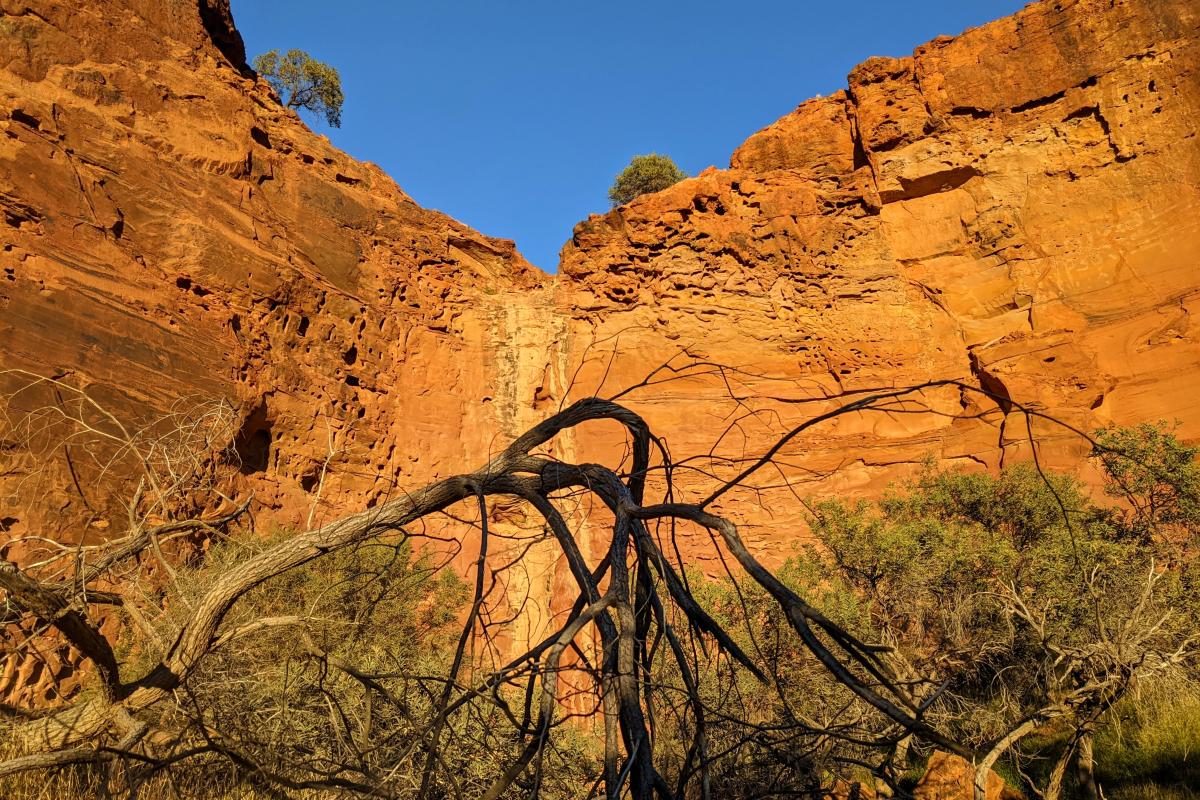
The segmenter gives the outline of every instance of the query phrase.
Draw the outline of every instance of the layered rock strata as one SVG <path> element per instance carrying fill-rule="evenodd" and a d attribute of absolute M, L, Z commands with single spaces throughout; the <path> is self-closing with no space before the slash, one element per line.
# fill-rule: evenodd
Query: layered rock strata
<path fill-rule="evenodd" d="M 699 492 L 762 450 L 786 427 L 870 390 L 952 380 L 986 390 L 986 396 L 944 384 L 887 410 L 844 417 L 794 441 L 775 468 L 724 502 L 765 560 L 778 562 L 803 535 L 802 496 L 874 494 L 926 461 L 988 469 L 1030 455 L 1024 405 L 1086 430 L 1108 422 L 1179 419 L 1184 437 L 1200 437 L 1196 312 L 1200 250 L 1200 11 L 1192 0 L 1043 0 L 1006 19 L 922 46 L 911 57 L 871 59 L 852 72 L 847 89 L 811 101 L 747 140 L 730 163 L 578 225 L 553 279 L 531 268 L 513 247 L 418 206 L 374 165 L 356 162 L 307 129 L 250 70 L 224 0 L 0 1 L 0 350 L 6 394 L 39 374 L 84 387 L 123 420 L 151 421 L 191 401 L 221 399 L 234 410 L 234 458 L 215 465 L 227 494 L 254 495 L 254 523 L 263 530 L 312 524 L 447 473 L 472 468 L 525 427 L 573 397 L 631 387 L 661 365 L 703 362 L 680 375 L 665 369 L 627 397 L 681 457 L 705 455 L 677 474 L 682 492 Z M 44 470 L 18 441 L 6 441 L 0 471 L 4 536 L 47 533 L 66 541 L 99 536 L 122 523 L 129 485 L 69 455 Z M 565 586 L 555 552 L 535 549 L 517 593 L 537 600 L 519 640 L 536 634 Z M 621 452 L 615 430 L 589 428 L 558 444 L 557 455 L 595 460 Z M 1084 449 L 1066 430 L 1039 421 L 1034 427 L 1049 463 L 1066 463 Z M 718 569 L 707 537 L 682 544 L 689 562 Z M 516 530 L 531 523 L 518 508 L 499 507 L 496 519 Z M 18 413 L 56 400 L 45 385 L 14 407 Z"/>
<path fill-rule="evenodd" d="M 801 493 L 872 494 L 930 457 L 942 464 L 997 466 L 1030 455 L 1023 404 L 1083 430 L 1155 419 L 1179 420 L 1183 437 L 1200 437 L 1196 311 L 1200 284 L 1200 8 L 1186 0 L 1080 1 L 1034 3 L 1016 15 L 918 48 L 910 58 L 874 58 L 852 71 L 847 89 L 810 101 L 747 140 L 733 155 L 729 169 L 710 171 L 579 225 L 564 250 L 557 296 L 578 341 L 619 339 L 623 357 L 581 372 L 582 383 L 627 384 L 682 350 L 709 361 L 743 369 L 737 390 L 751 406 L 730 404 L 725 378 L 692 381 L 646 397 L 648 414 L 681 454 L 707 453 L 716 432 L 738 419 L 718 454 L 732 458 L 762 450 L 780 428 L 862 391 L 953 379 L 988 390 L 990 397 L 946 387 L 925 393 L 922 402 L 936 413 L 866 413 L 815 429 L 786 452 L 791 465 L 763 482 L 792 481 Z M 768 553 L 785 553 L 795 531 L 790 492 L 779 488 L 741 517 Z M 1045 461 L 1062 466 L 1087 450 L 1077 436 L 1048 422 L 1034 421 Z"/>

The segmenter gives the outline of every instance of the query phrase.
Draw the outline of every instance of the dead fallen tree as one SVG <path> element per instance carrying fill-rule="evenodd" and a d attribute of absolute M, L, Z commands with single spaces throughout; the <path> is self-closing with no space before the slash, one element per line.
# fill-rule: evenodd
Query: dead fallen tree
<path fill-rule="evenodd" d="M 899 744 L 913 739 L 988 764 L 1011 743 L 1005 738 L 983 748 L 969 746 L 930 721 L 929 710 L 940 694 L 928 678 L 898 672 L 890 647 L 857 637 L 787 585 L 746 547 L 735 524 L 711 510 L 715 502 L 769 466 L 789 443 L 821 423 L 845 414 L 887 409 L 941 386 L 980 391 L 952 380 L 859 395 L 797 425 L 702 499 L 687 503 L 674 497 L 671 456 L 638 414 L 613 400 L 586 398 L 539 423 L 480 468 L 405 493 L 381 505 L 281 540 L 223 568 L 178 611 L 179 621 L 151 664 L 117 654 L 152 651 L 153 626 L 137 624 L 137 603 L 128 603 L 111 577 L 149 553 L 161 558 L 161 542 L 188 530 L 223 531 L 245 512 L 248 500 L 215 517 L 179 519 L 150 527 L 131 513 L 130 531 L 46 577 L 47 569 L 0 562 L 6 620 L 23 631 L 52 629 L 87 661 L 95 675 L 89 688 L 56 708 L 5 709 L 3 723 L 15 753 L 0 765 L 0 777 L 82 764 L 120 766 L 134 775 L 162 774 L 192 759 L 209 758 L 230 765 L 272 791 L 324 791 L 353 797 L 464 797 L 442 759 L 453 738 L 454 719 L 479 704 L 500 707 L 516 748 L 499 760 L 478 797 L 538 795 L 545 761 L 563 732 L 560 676 L 570 671 L 589 680 L 603 724 L 602 759 L 593 778 L 605 797 L 661 798 L 710 797 L 708 771 L 712 762 L 729 754 L 709 751 L 705 720 L 715 712 L 697 687 L 695 649 L 712 646 L 768 689 L 777 678 L 696 600 L 679 563 L 650 525 L 690 525 L 712 533 L 750 581 L 769 596 L 812 658 L 848 697 L 845 714 L 863 722 L 850 726 L 799 715 L 787 723 L 797 769 L 813 772 L 812 794 L 825 792 L 818 759 L 835 742 L 850 742 L 862 764 L 886 781 Z M 330 716 L 348 740 L 345 757 L 293 770 L 264 763 L 206 722 L 191 693 L 196 674 L 223 651 L 279 629 L 292 629 L 320 670 L 348 676 L 368 699 L 366 717 L 380 718 L 385 704 L 397 715 L 414 715 L 410 703 L 396 696 L 389 682 L 413 676 L 375 673 L 329 652 L 304 632 L 304 613 L 231 621 L 234 611 L 259 589 L 294 571 L 373 542 L 419 540 L 421 523 L 460 506 L 474 510 L 479 544 L 467 613 L 443 674 L 421 678 L 426 700 L 400 751 L 414 767 L 403 779 L 371 756 L 378 742 L 397 738 L 371 723 L 356 737 L 344 709 L 331 702 Z M 464 681 L 469 653 L 496 570 L 488 504 L 516 501 L 526 504 L 539 516 L 568 566 L 576 593 L 571 610 L 556 631 L 491 673 Z M 538 452 L 552 439 L 582 424 L 603 420 L 620 423 L 629 442 L 629 465 L 565 463 Z M 661 698 L 654 685 L 665 661 L 681 680 L 672 714 L 689 716 L 690 745 L 668 775 L 659 767 L 655 736 Z M 606 547 L 598 563 L 588 563 L 562 500 L 591 495 L 607 510 Z M 97 622 L 96 609 L 129 606 L 134 647 L 120 646 Z M 651 503 L 645 496 L 652 475 L 665 499 Z M 5 642 L 10 648 L 29 645 L 31 635 Z M 749 737 L 778 734 L 752 725 Z"/>

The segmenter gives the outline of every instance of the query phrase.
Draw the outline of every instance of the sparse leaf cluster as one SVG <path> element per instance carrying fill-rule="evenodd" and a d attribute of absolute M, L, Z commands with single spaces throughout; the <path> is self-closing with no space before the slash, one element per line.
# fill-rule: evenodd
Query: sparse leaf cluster
<path fill-rule="evenodd" d="M 338 70 L 330 65 L 315 59 L 302 50 L 292 49 L 281 55 L 278 50 L 273 49 L 256 57 L 253 63 L 254 69 L 261 74 L 276 91 L 286 106 L 290 108 L 302 108 L 323 116 L 332 127 L 340 127 L 344 95 Z"/>
<path fill-rule="evenodd" d="M 668 156 L 656 154 L 635 155 L 629 165 L 618 175 L 609 191 L 609 198 L 614 206 L 623 205 L 644 194 L 661 191 L 689 177 Z"/>

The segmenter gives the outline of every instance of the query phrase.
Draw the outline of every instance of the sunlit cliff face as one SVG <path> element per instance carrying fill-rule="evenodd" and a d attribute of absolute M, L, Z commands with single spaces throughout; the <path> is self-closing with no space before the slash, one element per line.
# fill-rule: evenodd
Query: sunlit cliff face
<path fill-rule="evenodd" d="M 794 441 L 770 487 L 722 501 L 766 561 L 781 559 L 805 530 L 798 495 L 872 495 L 927 459 L 988 469 L 1029 455 L 1024 419 L 1012 416 L 1012 402 L 1035 406 L 1078 427 L 1180 418 L 1183 438 L 1200 435 L 1194 365 L 1200 360 L 1192 319 L 1200 244 L 1200 93 L 1195 12 L 1188 0 L 1033 5 L 1016 16 L 919 48 L 911 59 L 873 59 L 851 72 L 848 88 L 808 103 L 745 142 L 730 163 L 578 225 L 554 280 L 531 268 L 513 247 L 418 206 L 374 166 L 356 162 L 311 132 L 246 71 L 235 33 L 221 7 L 188 8 L 125 0 L 125 10 L 45 6 L 36 14 L 7 18 L 0 75 L 0 201 L 4 214 L 0 267 L 2 366 L 58 375 L 90 387 L 122 419 L 151 420 L 189 398 L 224 398 L 238 411 L 230 443 L 241 458 L 217 464 L 227 494 L 253 497 L 256 529 L 303 526 L 381 501 L 431 478 L 476 468 L 515 435 L 569 399 L 637 385 L 663 363 L 706 362 L 683 378 L 651 382 L 627 396 L 680 458 L 705 454 L 704 470 L 679 474 L 681 489 L 696 492 L 769 444 L 779 431 L 865 389 L 957 378 L 989 390 L 992 400 L 943 386 L 892 412 L 848 416 Z M 31 484 L 18 453 L 0 488 L 20 496 L 4 516 L 5 535 L 42 531 L 70 540 L 121 525 L 126 485 L 109 475 L 58 464 Z M 555 611 L 560 560 L 536 549 L 518 594 L 533 598 L 530 638 Z M 619 456 L 624 447 L 617 428 L 596 426 L 561 441 L 555 455 L 588 461 Z M 1079 441 L 1050 428 L 1038 430 L 1048 464 L 1078 453 Z M 708 539 L 684 544 L 697 567 L 716 568 Z M 525 520 L 514 510 L 505 523 L 519 530 Z"/>

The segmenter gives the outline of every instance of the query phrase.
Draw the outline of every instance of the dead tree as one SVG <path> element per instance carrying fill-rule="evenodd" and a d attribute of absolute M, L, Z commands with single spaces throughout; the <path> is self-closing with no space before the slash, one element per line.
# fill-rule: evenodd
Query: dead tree
<path fill-rule="evenodd" d="M 1141 591 L 1118 608 L 1107 607 L 1098 570 L 1090 570 L 1081 575 L 1086 591 L 1083 595 L 1092 613 L 1080 632 L 1068 637 L 1047 620 L 1048 611 L 1035 605 L 1017 585 L 1007 586 L 1000 597 L 1003 607 L 1015 624 L 1025 626 L 1039 645 L 1042 664 L 1036 665 L 1037 685 L 1043 702 L 1001 735 L 978 758 L 974 783 L 976 800 L 985 800 L 988 772 L 997 760 L 1030 734 L 1053 722 L 1064 726 L 1071 731 L 1052 768 L 1041 796 L 1046 800 L 1060 800 L 1067 768 L 1073 757 L 1076 762 L 1080 787 L 1088 798 L 1099 800 L 1093 757 L 1093 734 L 1102 717 L 1133 689 L 1179 670 L 1200 653 L 1200 633 L 1178 627 L 1182 613 L 1170 607 L 1157 587 L 1165 577 L 1152 559 L 1145 569 Z M 1127 569 L 1136 570 L 1140 565 L 1130 564 Z"/>
<path fill-rule="evenodd" d="M 93 687 L 55 708 L 6 708 L 2 723 L 15 752 L 0 764 L 0 777 L 78 764 L 123 765 L 133 773 L 161 774 L 190 759 L 217 758 L 277 790 L 328 790 L 352 796 L 430 798 L 455 792 L 438 788 L 441 753 L 454 717 L 478 703 L 504 703 L 499 688 L 523 685 L 524 712 L 507 713 L 520 746 L 515 756 L 497 769 L 481 797 L 500 798 L 517 786 L 526 794 L 537 796 L 543 760 L 561 729 L 560 680 L 567 653 L 593 685 L 604 727 L 603 760 L 595 780 L 606 798 L 710 798 L 708 771 L 716 757 L 706 744 L 706 717 L 713 716 L 696 687 L 692 648 L 709 645 L 768 687 L 772 679 L 754 653 L 742 647 L 692 595 L 679 562 L 649 526 L 656 522 L 708 531 L 745 575 L 781 608 L 792 631 L 835 683 L 850 692 L 872 724 L 850 727 L 795 721 L 795 730 L 815 740 L 844 739 L 878 755 L 868 766 L 879 772 L 899 742 L 912 738 L 971 759 L 991 758 L 1002 742 L 980 754 L 950 737 L 926 720 L 928 707 L 938 694 L 917 679 L 896 673 L 886 646 L 859 640 L 778 579 L 745 545 L 734 522 L 711 511 L 715 502 L 774 464 L 784 447 L 815 426 L 844 414 L 892 409 L 940 386 L 980 391 L 955 380 L 858 394 L 792 428 L 703 498 L 686 501 L 676 497 L 671 454 L 637 413 L 612 399 L 584 398 L 536 425 L 476 470 L 427 484 L 374 507 L 282 540 L 226 568 L 181 612 L 182 620 L 154 663 L 134 669 L 97 622 L 97 609 L 128 603 L 112 575 L 157 549 L 165 538 L 191 530 L 222 531 L 246 512 L 247 500 L 221 514 L 148 526 L 132 517 L 128 535 L 97 547 L 50 578 L 46 569 L 0 561 L 7 622 L 52 629 L 83 657 L 94 672 Z M 238 750 L 188 710 L 189 685 L 200 668 L 223 649 L 277 628 L 303 625 L 302 615 L 261 618 L 232 626 L 231 614 L 254 590 L 289 572 L 372 541 L 421 538 L 420 524 L 464 505 L 477 511 L 479 550 L 472 576 L 473 596 L 448 668 L 430 697 L 432 713 L 411 734 L 407 751 L 420 766 L 416 784 L 400 788 L 392 776 L 354 759 L 299 773 L 270 768 Z M 494 578 L 490 503 L 523 502 L 539 516 L 568 566 L 577 593 L 571 610 L 556 631 L 473 684 L 462 682 L 469 643 L 480 628 L 488 582 Z M 655 669 L 665 660 L 683 677 L 682 707 L 692 715 L 692 744 L 674 774 L 664 774 L 655 759 Z M 623 426 L 631 456 L 628 464 L 564 463 L 540 452 L 548 442 L 578 426 L 603 419 Z M 565 497 L 594 496 L 608 512 L 605 555 L 589 564 L 562 506 Z M 404 712 L 383 678 L 308 643 L 312 656 L 362 685 L 365 693 Z M 661 502 L 646 499 L 649 481 L 664 491 Z M 590 637 L 599 644 L 593 661 L 584 642 Z M 148 629 L 132 631 L 134 638 L 155 635 Z"/>

